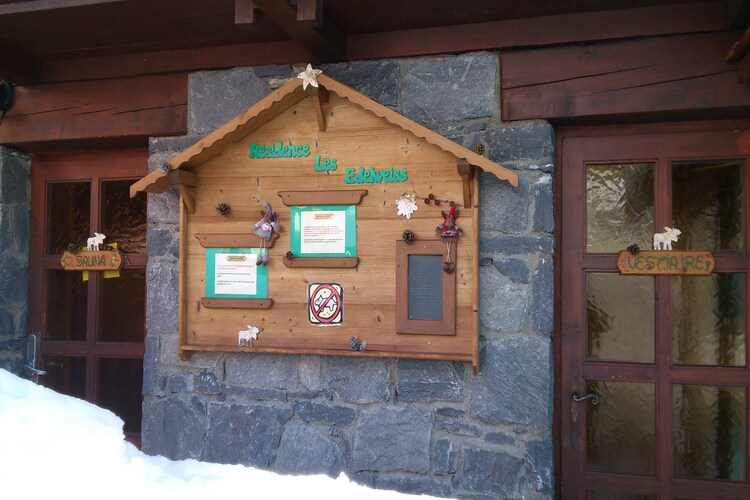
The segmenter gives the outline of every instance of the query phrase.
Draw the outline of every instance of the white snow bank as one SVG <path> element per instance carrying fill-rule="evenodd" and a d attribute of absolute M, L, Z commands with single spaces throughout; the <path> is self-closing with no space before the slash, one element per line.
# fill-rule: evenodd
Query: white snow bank
<path fill-rule="evenodd" d="M 223 465 L 200 462 L 195 460 L 171 461 L 163 457 L 148 456 L 123 439 L 122 420 L 109 411 L 78 399 L 62 395 L 0 369 L 0 486 L 3 498 L 56 498 L 62 493 L 74 494 L 77 499 L 115 499 L 144 500 L 157 499 L 202 500 L 238 497 L 248 499 L 282 499 L 301 498 L 334 500 L 415 498 L 401 493 L 370 489 L 351 482 L 343 473 L 335 480 L 325 476 L 284 476 L 239 465 Z"/>

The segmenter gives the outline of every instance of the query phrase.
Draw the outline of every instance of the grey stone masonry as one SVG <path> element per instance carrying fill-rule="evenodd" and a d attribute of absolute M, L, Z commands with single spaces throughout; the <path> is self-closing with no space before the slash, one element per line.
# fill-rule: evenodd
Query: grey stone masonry
<path fill-rule="evenodd" d="M 420 360 L 197 352 L 185 363 L 177 357 L 177 274 L 178 198 L 175 192 L 149 196 L 148 214 L 147 334 L 144 367 L 143 446 L 147 452 L 177 459 L 192 458 L 225 463 L 239 463 L 290 474 L 346 474 L 353 480 L 372 487 L 452 498 L 551 498 L 553 493 L 552 403 L 552 358 L 554 222 L 554 140 L 551 125 L 541 121 L 504 123 L 500 120 L 499 55 L 490 51 L 458 55 L 323 65 L 324 73 L 471 149 L 482 143 L 487 157 L 519 173 L 517 189 L 483 172 L 480 177 L 480 373 L 475 376 L 469 364 Z M 189 136 L 151 139 L 149 165 L 154 169 L 300 72 L 304 66 L 278 65 L 192 73 L 189 82 Z"/>
<path fill-rule="evenodd" d="M 27 333 L 28 295 L 28 259 L 30 231 L 30 158 L 22 153 L 0 146 L 0 368 L 19 374 L 24 361 L 25 337 Z"/>

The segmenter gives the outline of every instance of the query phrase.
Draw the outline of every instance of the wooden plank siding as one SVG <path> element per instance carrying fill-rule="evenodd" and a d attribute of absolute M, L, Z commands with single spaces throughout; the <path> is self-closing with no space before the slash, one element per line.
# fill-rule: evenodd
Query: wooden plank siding
<path fill-rule="evenodd" d="M 0 129 L 0 143 L 24 150 L 43 150 L 69 142 L 88 142 L 89 147 L 98 145 L 98 141 L 108 141 L 114 139 L 141 139 L 144 145 L 148 136 L 180 135 L 186 133 L 187 99 L 187 74 L 170 74 L 130 78 L 48 84 L 16 88 L 16 103 L 8 113 Z"/>
<path fill-rule="evenodd" d="M 623 41 L 595 45 L 571 46 L 505 53 L 502 57 L 502 116 L 503 120 L 584 118 L 608 115 L 647 114 L 693 110 L 709 112 L 737 112 L 750 110 L 750 87 L 738 82 L 737 66 L 724 63 L 725 53 L 742 34 L 735 32 L 725 33 L 696 34 Z"/>

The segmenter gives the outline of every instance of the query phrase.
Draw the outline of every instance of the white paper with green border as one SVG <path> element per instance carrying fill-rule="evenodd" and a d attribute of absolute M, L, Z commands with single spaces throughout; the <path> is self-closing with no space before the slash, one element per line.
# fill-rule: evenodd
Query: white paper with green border
<path fill-rule="evenodd" d="M 214 298 L 254 298 L 263 299 L 267 298 L 267 267 L 262 265 L 256 265 L 257 255 L 261 253 L 261 248 L 206 248 L 206 296 Z M 237 293 L 221 293 L 229 290 L 237 290 Z"/>
<path fill-rule="evenodd" d="M 290 240 L 290 249 L 295 257 L 356 257 L 356 205 L 311 205 L 309 206 L 290 206 L 291 231 Z M 309 221 L 311 217 L 320 218 L 321 225 L 307 228 L 308 232 L 316 230 L 315 243 L 308 243 L 313 239 L 308 236 L 306 242 L 307 248 L 330 248 L 330 251 L 303 251 L 303 224 L 305 220 Z M 331 221 L 332 225 L 326 225 L 325 220 Z M 341 226 L 344 230 L 343 238 L 340 232 Z M 324 234 L 319 231 L 330 231 Z"/>

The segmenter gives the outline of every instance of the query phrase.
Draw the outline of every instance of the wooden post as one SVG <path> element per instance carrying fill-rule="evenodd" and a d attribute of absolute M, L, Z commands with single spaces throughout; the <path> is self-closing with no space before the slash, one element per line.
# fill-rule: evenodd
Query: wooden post
<path fill-rule="evenodd" d="M 329 99 L 328 92 L 324 87 L 320 86 L 318 87 L 308 86 L 307 93 L 311 95 L 319 130 L 324 131 L 326 130 L 325 117 L 324 115 L 323 104 L 328 102 Z"/>
<path fill-rule="evenodd" d="M 467 160 L 461 158 L 457 160 L 457 172 L 462 176 L 463 198 L 463 204 L 466 209 L 472 208 L 472 193 L 473 169 L 472 165 L 469 164 Z"/>

